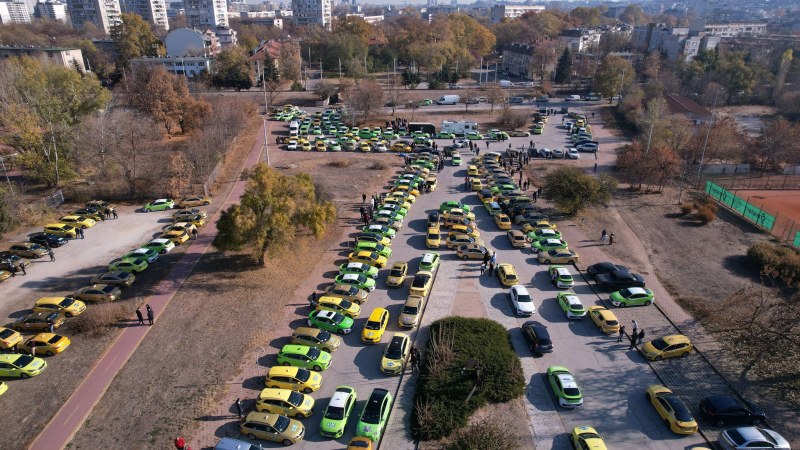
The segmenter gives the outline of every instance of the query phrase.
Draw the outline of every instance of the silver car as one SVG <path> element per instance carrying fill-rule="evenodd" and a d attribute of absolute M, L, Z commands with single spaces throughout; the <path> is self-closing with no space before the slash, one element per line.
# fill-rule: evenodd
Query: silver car
<path fill-rule="evenodd" d="M 731 450 L 773 449 L 791 450 L 790 443 L 779 434 L 771 430 L 754 427 L 740 427 L 723 431 L 718 441 L 722 449 Z"/>

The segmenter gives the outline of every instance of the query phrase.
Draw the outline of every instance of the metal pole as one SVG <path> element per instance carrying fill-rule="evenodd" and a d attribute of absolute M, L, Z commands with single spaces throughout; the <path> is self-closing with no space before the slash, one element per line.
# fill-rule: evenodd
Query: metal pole
<path fill-rule="evenodd" d="M 265 115 L 263 123 L 264 137 L 264 145 L 266 160 L 267 166 L 271 165 L 270 164 L 269 153 L 267 139 L 267 130 L 266 117 Z"/>
<path fill-rule="evenodd" d="M 704 156 L 709 138 L 710 132 L 713 126 L 714 122 L 714 112 L 716 105 L 719 93 L 721 89 L 717 89 L 711 112 L 711 118 L 709 126 L 704 141 L 703 149 L 702 150 L 699 163 L 698 165 L 697 184 L 699 186 L 700 179 L 702 167 Z"/>
<path fill-rule="evenodd" d="M 320 59 L 320 80 L 324 79 L 323 78 L 323 70 L 322 59 Z"/>
<path fill-rule="evenodd" d="M 480 60 L 479 73 L 479 77 L 478 84 L 480 85 L 482 82 L 483 62 L 483 57 L 481 57 Z"/>

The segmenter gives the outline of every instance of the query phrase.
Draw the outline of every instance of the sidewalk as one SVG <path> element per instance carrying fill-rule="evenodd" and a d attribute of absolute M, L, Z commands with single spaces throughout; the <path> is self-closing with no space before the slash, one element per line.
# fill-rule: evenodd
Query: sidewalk
<path fill-rule="evenodd" d="M 136 350 L 151 327 L 127 327 L 119 334 L 72 394 L 53 417 L 29 448 L 35 450 L 62 449 L 67 445 L 102 397 L 120 370 Z M 236 203 L 245 190 L 246 182 L 240 179 L 234 185 L 223 203 L 205 229 L 201 230 L 184 255 L 175 265 L 173 270 L 158 285 L 154 290 L 155 294 L 144 300 L 154 309 L 156 325 L 160 315 L 191 273 L 203 255 L 210 247 L 216 232 L 216 222 L 220 213 L 230 205 Z M 242 168 L 250 168 L 259 162 L 264 144 L 263 133 L 259 133 L 256 141 Z"/>

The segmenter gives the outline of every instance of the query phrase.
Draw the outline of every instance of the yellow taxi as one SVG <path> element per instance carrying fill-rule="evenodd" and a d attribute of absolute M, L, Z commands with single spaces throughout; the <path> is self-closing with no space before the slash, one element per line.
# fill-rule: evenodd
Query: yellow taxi
<path fill-rule="evenodd" d="M 327 149 L 324 141 L 320 140 L 317 140 L 315 143 L 315 150 L 321 152 L 325 152 Z"/>
<path fill-rule="evenodd" d="M 471 177 L 476 177 L 480 176 L 479 170 L 478 170 L 477 166 L 473 165 L 469 165 L 467 169 L 467 175 Z"/>
<path fill-rule="evenodd" d="M 403 261 L 399 261 L 394 263 L 387 277 L 387 286 L 392 287 L 400 287 L 404 282 L 407 275 L 408 267 L 408 263 Z"/>
<path fill-rule="evenodd" d="M 16 347 L 22 352 L 37 356 L 51 356 L 63 352 L 71 343 L 70 339 L 66 337 L 51 333 L 40 333 L 27 339 Z"/>
<path fill-rule="evenodd" d="M 688 356 L 693 349 L 690 339 L 684 335 L 670 335 L 647 342 L 642 346 L 641 351 L 647 359 L 658 361 L 668 358 L 677 357 Z"/>
<path fill-rule="evenodd" d="M 174 230 L 180 231 L 184 231 L 190 234 L 195 230 L 197 230 L 197 226 L 192 223 L 186 221 L 183 219 L 184 221 L 175 222 L 162 228 L 163 232 Z"/>
<path fill-rule="evenodd" d="M 44 232 L 53 234 L 57 236 L 68 238 L 74 238 L 78 235 L 75 227 L 71 225 L 63 223 L 51 223 L 44 226 Z"/>
<path fill-rule="evenodd" d="M 436 175 L 430 175 L 426 177 L 425 181 L 428 185 L 430 187 L 430 191 L 432 192 L 436 190 L 437 184 L 437 179 Z"/>
<path fill-rule="evenodd" d="M 381 202 L 384 204 L 392 204 L 410 211 L 411 203 L 400 197 L 388 196 Z"/>
<path fill-rule="evenodd" d="M 409 295 L 401 310 L 398 321 L 398 325 L 403 328 L 413 328 L 417 325 L 424 306 L 424 297 L 416 295 Z"/>
<path fill-rule="evenodd" d="M 207 206 L 211 203 L 211 199 L 207 197 L 199 196 L 192 197 L 188 197 L 184 198 L 177 202 L 177 207 L 181 209 L 203 206 Z"/>
<path fill-rule="evenodd" d="M 439 248 L 441 244 L 440 228 L 437 226 L 428 228 L 426 239 L 426 247 L 432 249 Z"/>
<path fill-rule="evenodd" d="M 527 244 L 526 236 L 522 232 L 518 230 L 507 230 L 507 236 L 513 248 L 526 248 Z"/>
<path fill-rule="evenodd" d="M 493 196 L 489 190 L 480 190 L 482 191 L 478 191 L 478 197 L 484 204 L 487 203 L 495 201 L 495 197 Z"/>
<path fill-rule="evenodd" d="M 298 421 L 279 414 L 264 413 L 255 411 L 249 413 L 244 419 L 240 425 L 240 432 L 252 440 L 257 439 L 262 439 L 270 441 L 279 442 L 286 446 L 296 443 L 302 440 L 305 433 L 305 429 L 302 423 Z"/>
<path fill-rule="evenodd" d="M 657 384 L 649 386 L 646 392 L 646 397 L 650 402 L 656 411 L 669 427 L 671 431 L 677 434 L 688 435 L 698 432 L 698 424 L 689 409 L 681 399 L 665 386 Z"/>
<path fill-rule="evenodd" d="M 359 142 L 359 150 L 362 152 L 371 152 L 371 147 L 369 142 L 367 141 L 361 141 L 363 142 Z"/>
<path fill-rule="evenodd" d="M 389 311 L 383 308 L 375 308 L 371 313 L 362 331 L 361 340 L 365 343 L 372 344 L 380 342 L 388 324 L 389 320 Z"/>
<path fill-rule="evenodd" d="M 265 377 L 265 387 L 269 388 L 284 389 L 288 389 L 302 392 L 307 394 L 319 390 L 322 382 L 322 376 L 317 372 L 303 368 L 290 366 L 276 366 L 269 369 L 268 373 Z"/>
<path fill-rule="evenodd" d="M 312 148 L 311 144 L 307 141 L 303 140 L 305 141 L 300 142 L 300 147 L 302 150 L 303 151 L 311 151 L 312 149 Z"/>
<path fill-rule="evenodd" d="M 441 215 L 444 220 L 453 219 L 451 218 L 459 219 L 466 218 L 471 221 L 475 221 L 475 214 L 472 212 L 466 212 L 460 208 L 453 208 L 446 211 Z"/>
<path fill-rule="evenodd" d="M 379 269 L 383 268 L 387 263 L 387 259 L 386 257 L 375 252 L 368 251 L 364 250 L 364 251 L 353 252 L 349 254 L 348 258 L 349 262 L 358 262 L 370 265 L 378 268 Z"/>
<path fill-rule="evenodd" d="M 84 302 L 68 297 L 45 297 L 37 300 L 34 305 L 33 312 L 43 312 L 47 313 L 54 312 L 59 312 L 67 318 L 79 315 L 86 310 L 86 306 Z"/>
<path fill-rule="evenodd" d="M 357 436 L 352 438 L 349 442 L 346 450 L 373 450 L 373 444 L 372 440 L 366 437 L 361 436 Z"/>
<path fill-rule="evenodd" d="M 15 347 L 18 343 L 22 341 L 22 335 L 18 332 L 10 328 L 0 327 L 0 349 L 5 350 L 9 350 Z"/>
<path fill-rule="evenodd" d="M 503 263 L 498 265 L 496 269 L 499 278 L 502 285 L 510 287 L 519 283 L 519 280 L 516 273 L 515 269 L 512 264 L 507 263 Z"/>
<path fill-rule="evenodd" d="M 402 142 L 397 142 L 393 144 L 392 143 L 391 149 L 393 152 L 397 152 L 401 153 L 405 152 L 409 152 L 411 151 L 411 147 L 406 144 Z"/>
<path fill-rule="evenodd" d="M 410 290 L 410 295 L 418 295 L 424 297 L 428 295 L 432 286 L 433 280 L 433 275 L 431 271 L 422 270 L 417 272 L 414 276 Z"/>
<path fill-rule="evenodd" d="M 533 231 L 537 231 L 543 229 L 551 229 L 556 230 L 558 226 L 546 220 L 542 220 L 531 223 L 525 223 L 522 227 L 522 232 L 527 233 Z"/>
<path fill-rule="evenodd" d="M 506 214 L 501 213 L 493 215 L 496 224 L 500 230 L 510 230 L 512 225 L 511 220 Z"/>
<path fill-rule="evenodd" d="M 313 414 L 315 401 L 311 396 L 292 390 L 286 389 L 264 388 L 261 392 L 256 400 L 256 411 L 291 416 L 300 419 L 307 418 Z"/>
<path fill-rule="evenodd" d="M 484 186 L 481 180 L 477 178 L 472 178 L 471 177 L 470 182 L 471 191 L 476 192 L 478 192 L 482 190 Z"/>
<path fill-rule="evenodd" d="M 452 234 L 465 234 L 475 238 L 480 238 L 480 233 L 478 229 L 474 227 L 469 226 L 462 224 L 451 225 L 449 233 Z"/>
<path fill-rule="evenodd" d="M 602 437 L 597 432 L 594 428 L 585 426 L 574 427 L 570 436 L 574 448 L 584 450 L 607 450 L 607 448 Z"/>
<path fill-rule="evenodd" d="M 588 309 L 589 316 L 598 328 L 605 334 L 614 334 L 619 333 L 620 325 L 618 320 L 613 312 L 602 306 L 593 306 Z"/>
<path fill-rule="evenodd" d="M 420 196 L 420 191 L 416 188 L 410 188 L 409 186 L 401 184 L 401 185 L 396 186 L 393 190 L 394 191 L 398 191 L 405 192 L 416 197 Z"/>
<path fill-rule="evenodd" d="M 337 312 L 352 318 L 354 319 L 359 316 L 361 309 L 359 305 L 343 298 L 330 296 L 322 296 L 317 301 L 317 305 L 316 310 L 327 310 Z"/>
<path fill-rule="evenodd" d="M 179 245 L 189 240 L 190 236 L 187 232 L 178 230 L 170 230 L 165 232 L 158 236 L 158 238 L 163 239 L 167 239 L 176 245 Z"/>
<path fill-rule="evenodd" d="M 88 229 L 96 224 L 95 220 L 84 216 L 70 215 L 60 217 L 59 222 L 67 224 L 83 229 Z"/>
<path fill-rule="evenodd" d="M 180 223 L 182 222 L 190 224 L 196 228 L 201 227 L 206 224 L 205 216 L 198 214 L 193 216 L 184 216 L 173 219 L 175 223 Z"/>

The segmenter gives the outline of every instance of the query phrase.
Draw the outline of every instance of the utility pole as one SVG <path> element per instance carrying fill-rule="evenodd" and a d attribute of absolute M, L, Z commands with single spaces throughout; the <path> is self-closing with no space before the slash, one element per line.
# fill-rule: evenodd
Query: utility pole
<path fill-rule="evenodd" d="M 699 187 L 700 180 L 703 161 L 709 138 L 711 129 L 713 128 L 714 120 L 714 113 L 719 94 L 722 88 L 718 88 L 715 93 L 715 96 L 711 112 L 711 118 L 704 141 L 703 147 L 698 165 L 697 180 L 697 186 Z"/>
<path fill-rule="evenodd" d="M 323 78 L 323 70 L 322 59 L 320 59 L 320 80 L 324 79 Z"/>
<path fill-rule="evenodd" d="M 341 58 L 338 58 L 339 72 L 339 79 L 341 83 L 342 73 Z"/>

